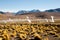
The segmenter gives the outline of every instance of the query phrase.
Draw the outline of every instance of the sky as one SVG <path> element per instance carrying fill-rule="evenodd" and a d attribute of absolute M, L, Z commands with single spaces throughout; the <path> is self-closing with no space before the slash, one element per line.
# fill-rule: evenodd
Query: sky
<path fill-rule="evenodd" d="M 27 10 L 38 9 L 42 11 L 50 9 L 60 8 L 60 0 L 0 0 L 0 11 L 8 12 L 6 11 L 11 12 L 16 12 L 20 10 Z"/>

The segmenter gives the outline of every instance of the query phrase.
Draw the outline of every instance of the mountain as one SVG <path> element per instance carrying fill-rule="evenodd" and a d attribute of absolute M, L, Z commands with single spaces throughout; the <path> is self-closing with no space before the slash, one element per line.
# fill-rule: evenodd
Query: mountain
<path fill-rule="evenodd" d="M 40 12 L 40 10 L 36 10 L 34 9 L 30 11 L 28 12 Z"/>
<path fill-rule="evenodd" d="M 19 14 L 27 13 L 29 11 L 22 10 L 20 12 L 19 10 L 16 14 L 16 15 Z"/>
<path fill-rule="evenodd" d="M 45 19 L 46 18 L 50 19 L 52 15 L 53 16 L 55 17 L 53 18 L 57 18 L 60 19 L 60 8 L 56 8 L 58 9 L 54 9 L 46 10 L 42 12 L 39 10 L 34 10 L 28 11 L 22 10 L 17 12 L 17 13 L 5 12 L 0 11 L 0 20 L 5 19 L 10 19 L 8 18 L 15 19 L 20 19 L 18 18 L 22 19 L 25 19 L 27 15 L 29 18 L 37 19 L 38 18 Z"/>
<path fill-rule="evenodd" d="M 16 15 L 16 17 L 23 19 L 25 19 L 27 15 L 29 18 L 35 19 L 40 18 L 41 19 L 45 19 L 46 18 L 51 19 L 51 16 L 54 16 L 54 18 L 59 19 L 60 19 L 60 12 L 37 12 L 33 13 L 25 13 L 22 15 Z"/>
<path fill-rule="evenodd" d="M 8 13 L 8 12 L 4 14 L 0 14 L 0 20 L 12 18 L 10 19 L 26 19 L 26 15 L 27 16 L 32 19 L 39 19 L 37 18 L 41 19 L 45 19 L 46 18 L 51 19 L 51 16 L 54 16 L 54 20 L 56 17 L 56 19 L 60 19 L 60 12 L 39 12 L 27 13 L 22 14 L 24 15 L 18 14 L 20 15 L 15 15 L 11 13 Z"/>
<path fill-rule="evenodd" d="M 54 10 L 58 11 L 56 12 L 60 12 L 60 8 L 58 8 Z"/>
<path fill-rule="evenodd" d="M 60 12 L 60 8 L 55 9 L 45 10 L 45 12 Z"/>
<path fill-rule="evenodd" d="M 34 10 L 36 9 L 29 11 L 22 10 L 17 12 L 16 15 L 27 13 L 39 12 L 41 11 L 39 10 Z"/>
<path fill-rule="evenodd" d="M 22 10 L 17 12 L 16 15 L 27 13 L 31 13 L 42 12 L 40 10 L 36 10 L 35 9 L 28 11 Z M 51 9 L 43 11 L 44 12 L 60 12 L 60 8 L 56 8 L 58 9 Z"/>
<path fill-rule="evenodd" d="M 21 18 L 26 18 L 26 16 L 29 16 L 31 18 L 42 18 L 40 19 L 44 18 L 42 19 L 47 18 L 51 18 L 51 16 L 54 16 L 56 18 L 60 18 L 60 8 L 56 8 L 58 9 L 54 9 L 46 10 L 42 12 L 39 10 L 35 10 L 35 9 L 28 11 L 18 11 L 16 17 Z"/>
<path fill-rule="evenodd" d="M 4 14 L 4 12 L 0 11 L 0 14 Z"/>

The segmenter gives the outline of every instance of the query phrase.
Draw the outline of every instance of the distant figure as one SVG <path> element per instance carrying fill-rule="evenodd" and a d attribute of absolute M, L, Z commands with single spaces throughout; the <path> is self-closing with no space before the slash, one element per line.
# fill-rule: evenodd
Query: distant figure
<path fill-rule="evenodd" d="M 51 22 L 54 22 L 54 18 L 55 17 L 51 16 L 51 20 L 52 18 Z"/>
<path fill-rule="evenodd" d="M 31 21 L 27 15 L 27 20 L 30 24 L 31 22 Z"/>

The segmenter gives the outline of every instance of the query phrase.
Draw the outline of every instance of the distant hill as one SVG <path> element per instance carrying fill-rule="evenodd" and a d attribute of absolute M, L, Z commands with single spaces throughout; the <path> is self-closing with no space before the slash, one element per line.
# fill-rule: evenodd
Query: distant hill
<path fill-rule="evenodd" d="M 22 10 L 17 12 L 16 15 L 27 13 L 31 13 L 42 12 L 40 10 L 36 10 L 35 9 L 28 11 Z M 44 12 L 60 12 L 60 8 L 56 8 L 58 9 L 51 9 L 43 11 Z"/>
<path fill-rule="evenodd" d="M 18 15 L 15 16 L 18 16 L 20 18 L 26 18 L 26 16 L 30 16 L 29 17 L 34 19 L 37 18 L 45 19 L 46 18 L 50 19 L 52 15 L 53 16 L 55 16 L 53 17 L 59 19 L 60 17 L 60 12 L 38 12 L 36 13 L 26 13 Z"/>
<path fill-rule="evenodd" d="M 19 14 L 27 13 L 29 11 L 22 10 L 20 12 L 19 10 L 16 14 L 16 15 Z"/>
<path fill-rule="evenodd" d="M 35 12 L 40 12 L 40 10 L 36 10 L 34 9 L 28 12 L 32 13 Z"/>
<path fill-rule="evenodd" d="M 0 11 L 0 14 L 4 14 L 4 12 Z"/>
<path fill-rule="evenodd" d="M 30 11 L 28 11 L 22 10 L 17 12 L 16 15 L 20 14 L 29 13 L 40 12 L 40 10 L 36 10 L 34 9 Z"/>
<path fill-rule="evenodd" d="M 45 10 L 45 12 L 60 12 L 60 8 L 55 9 Z"/>
<path fill-rule="evenodd" d="M 58 9 L 54 9 L 46 10 L 42 12 L 40 10 L 36 10 L 26 11 L 25 10 L 19 11 L 17 13 L 5 12 L 0 11 L 0 20 L 5 19 L 9 19 L 9 18 L 13 19 L 16 18 L 14 19 L 18 18 L 23 19 L 27 17 L 25 16 L 29 16 L 31 18 L 35 19 L 39 18 L 43 19 L 47 18 L 50 19 L 52 15 L 53 17 L 54 15 L 54 18 L 60 19 L 60 8 L 56 8 Z"/>

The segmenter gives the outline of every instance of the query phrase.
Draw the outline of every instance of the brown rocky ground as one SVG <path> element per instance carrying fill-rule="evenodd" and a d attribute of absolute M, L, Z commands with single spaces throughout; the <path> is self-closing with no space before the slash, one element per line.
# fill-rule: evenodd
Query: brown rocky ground
<path fill-rule="evenodd" d="M 60 12 L 39 12 L 37 13 L 28 13 L 20 14 L 16 15 L 11 13 L 0 14 L 0 20 L 5 19 L 7 19 L 12 18 L 10 19 L 18 18 L 23 19 L 27 17 L 25 16 L 29 16 L 29 17 L 34 19 L 39 18 L 43 19 L 46 18 L 50 19 L 52 15 L 53 16 L 54 16 L 55 19 L 59 19 L 60 17 Z"/>

